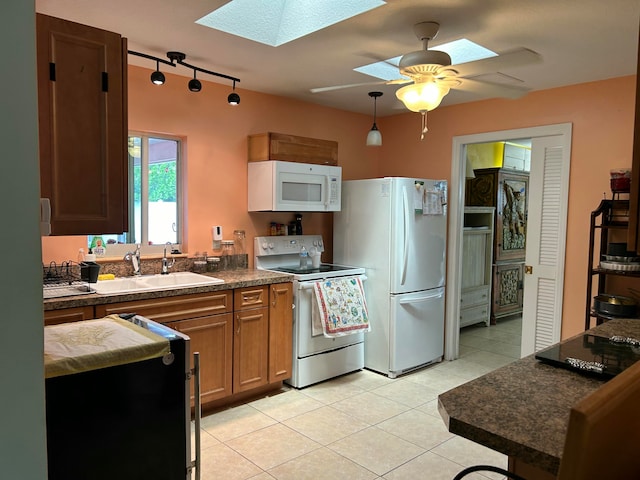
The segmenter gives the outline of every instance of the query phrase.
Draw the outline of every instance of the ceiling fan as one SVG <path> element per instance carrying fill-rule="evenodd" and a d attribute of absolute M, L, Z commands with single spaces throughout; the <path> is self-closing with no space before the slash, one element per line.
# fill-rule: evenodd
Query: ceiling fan
<path fill-rule="evenodd" d="M 411 84 L 397 90 L 396 95 L 409 110 L 424 113 L 436 108 L 451 88 L 472 92 L 487 98 L 497 97 L 518 98 L 530 91 L 524 86 L 482 81 L 473 77 L 490 73 L 496 73 L 500 70 L 540 62 L 541 56 L 534 51 L 524 48 L 520 48 L 506 52 L 494 57 L 452 65 L 450 56 L 445 52 L 428 49 L 428 42 L 437 36 L 440 25 L 436 22 L 429 21 L 419 23 L 414 26 L 414 32 L 423 43 L 423 49 L 405 54 L 401 57 L 398 67 L 401 78 L 385 81 L 360 83 L 316 88 L 311 89 L 312 94 L 340 89 L 367 85 L 396 84 Z"/>

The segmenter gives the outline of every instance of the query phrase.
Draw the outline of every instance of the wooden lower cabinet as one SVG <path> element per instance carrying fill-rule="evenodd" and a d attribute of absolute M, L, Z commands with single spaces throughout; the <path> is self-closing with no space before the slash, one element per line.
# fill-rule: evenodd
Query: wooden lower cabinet
<path fill-rule="evenodd" d="M 268 340 L 269 329 L 268 286 L 258 286 L 236 289 L 234 293 L 234 346 L 233 369 L 233 393 L 243 392 L 266 385 L 268 381 Z"/>
<path fill-rule="evenodd" d="M 189 336 L 191 354 L 196 351 L 200 353 L 200 370 L 201 398 L 203 404 L 232 395 L 233 331 L 233 299 L 232 290 L 217 292 L 141 300 L 96 306 L 96 316 L 100 317 L 112 314 L 131 312 L 166 325 Z M 194 388 L 192 383 L 191 387 L 192 405 Z M 193 368 L 193 357 L 191 356 L 191 368 Z"/>
<path fill-rule="evenodd" d="M 270 284 L 269 329 L 269 365 L 268 378 L 269 382 L 281 381 L 290 378 L 292 373 L 293 338 L 293 323 L 292 306 L 293 302 L 292 283 Z"/>
<path fill-rule="evenodd" d="M 45 322 L 62 323 L 122 313 L 135 313 L 165 325 L 189 336 L 191 340 L 191 352 L 199 352 L 201 368 L 200 376 L 202 404 L 217 403 L 252 390 L 259 391 L 290 377 L 292 365 L 292 283 L 281 283 L 207 293 L 158 298 L 100 305 L 83 309 L 68 309 L 45 312 Z"/>
<path fill-rule="evenodd" d="M 268 307 L 264 307 L 234 312 L 235 329 L 233 347 L 233 389 L 234 393 L 242 392 L 266 385 L 268 381 L 268 345 L 269 311 Z"/>
<path fill-rule="evenodd" d="M 80 321 L 87 320 L 95 318 L 93 306 L 88 306 L 84 307 L 78 307 L 55 310 L 44 311 L 44 326 Z"/>
<path fill-rule="evenodd" d="M 232 383 L 231 368 L 233 360 L 233 315 L 228 313 L 187 320 L 170 322 L 166 325 L 189 336 L 191 353 L 199 352 L 201 369 L 200 375 L 201 393 L 201 400 L 203 404 L 226 397 L 232 394 Z M 192 406 L 194 397 L 194 387 L 192 383 L 191 388 Z M 193 355 L 190 362 L 193 369 Z"/>

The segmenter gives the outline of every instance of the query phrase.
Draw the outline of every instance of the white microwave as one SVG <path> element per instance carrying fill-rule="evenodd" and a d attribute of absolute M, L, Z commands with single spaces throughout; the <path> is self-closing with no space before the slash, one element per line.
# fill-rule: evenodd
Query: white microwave
<path fill-rule="evenodd" d="M 324 212 L 341 211 L 341 167 L 335 166 L 279 161 L 248 162 L 248 211 Z"/>

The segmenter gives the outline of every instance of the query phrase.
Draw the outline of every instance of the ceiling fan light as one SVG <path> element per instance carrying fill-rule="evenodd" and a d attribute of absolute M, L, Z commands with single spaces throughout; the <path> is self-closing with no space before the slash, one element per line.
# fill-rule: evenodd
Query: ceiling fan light
<path fill-rule="evenodd" d="M 382 137 L 381 133 L 378 129 L 376 124 L 374 123 L 371 130 L 368 133 L 366 141 L 366 146 L 382 146 Z"/>
<path fill-rule="evenodd" d="M 401 88 L 396 91 L 397 98 L 402 101 L 407 108 L 412 111 L 417 112 L 431 111 L 439 106 L 444 96 L 448 94 L 450 89 L 446 86 L 435 83 L 437 82 L 429 81 L 427 82 L 415 83 Z"/>

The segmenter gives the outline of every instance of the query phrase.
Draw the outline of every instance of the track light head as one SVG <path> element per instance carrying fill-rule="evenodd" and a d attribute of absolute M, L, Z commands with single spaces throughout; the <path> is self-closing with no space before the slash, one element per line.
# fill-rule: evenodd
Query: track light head
<path fill-rule="evenodd" d="M 238 105 L 240 102 L 240 97 L 236 92 L 232 92 L 228 97 L 228 103 L 231 105 Z"/>
<path fill-rule="evenodd" d="M 194 78 L 189 81 L 188 86 L 188 87 L 191 92 L 198 92 L 200 91 L 202 87 L 201 83 L 196 77 L 196 71 L 194 68 Z"/>
<path fill-rule="evenodd" d="M 157 60 L 157 63 L 156 69 L 157 70 L 152 73 L 150 78 L 152 83 L 156 85 L 161 85 L 165 83 L 165 77 L 163 73 L 159 71 L 159 60 Z"/>
<path fill-rule="evenodd" d="M 163 73 L 158 70 L 157 70 L 152 73 L 150 78 L 152 83 L 156 85 L 161 85 L 165 83 L 165 77 Z"/>

